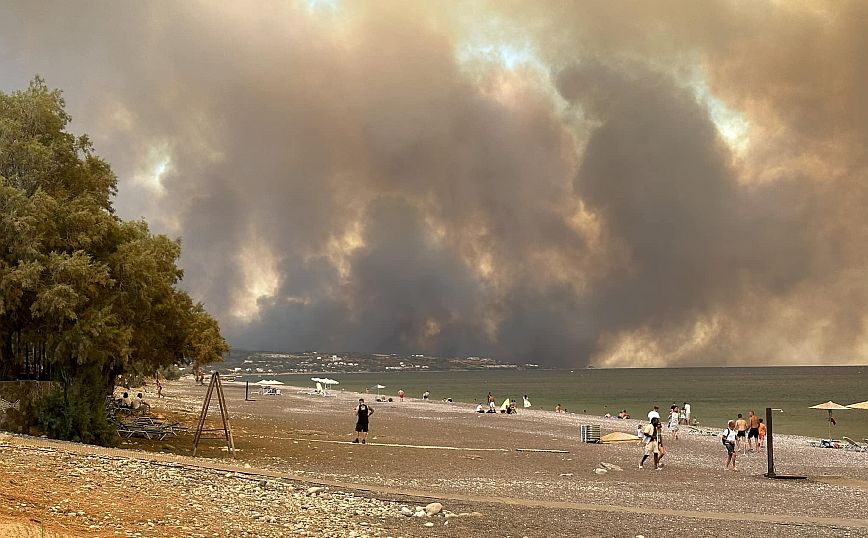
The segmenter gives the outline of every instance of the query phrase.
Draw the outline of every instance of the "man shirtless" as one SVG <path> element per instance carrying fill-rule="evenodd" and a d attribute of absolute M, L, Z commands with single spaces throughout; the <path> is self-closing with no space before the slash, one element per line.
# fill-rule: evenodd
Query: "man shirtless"
<path fill-rule="evenodd" d="M 748 423 L 749 427 L 747 438 L 748 447 L 751 451 L 755 451 L 759 449 L 759 419 L 752 409 L 749 413 Z M 753 439 L 753 447 L 750 446 Z"/>
<path fill-rule="evenodd" d="M 748 427 L 747 421 L 743 418 L 743 414 L 739 413 L 735 424 L 736 428 L 736 451 L 738 451 L 740 446 L 741 446 L 744 454 L 746 454 L 747 448 L 746 434 Z"/>

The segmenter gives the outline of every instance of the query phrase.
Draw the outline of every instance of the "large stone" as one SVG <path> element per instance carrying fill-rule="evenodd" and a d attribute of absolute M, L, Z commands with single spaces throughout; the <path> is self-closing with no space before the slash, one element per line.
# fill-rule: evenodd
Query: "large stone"
<path fill-rule="evenodd" d="M 443 508 L 442 504 L 438 502 L 432 502 L 425 506 L 425 511 L 428 516 L 432 516 L 437 514 L 441 512 Z"/>

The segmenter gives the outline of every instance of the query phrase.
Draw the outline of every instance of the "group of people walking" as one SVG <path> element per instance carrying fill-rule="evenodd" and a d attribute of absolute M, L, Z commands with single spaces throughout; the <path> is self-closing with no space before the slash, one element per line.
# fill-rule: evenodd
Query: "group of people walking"
<path fill-rule="evenodd" d="M 737 418 L 728 422 L 727 427 L 720 435 L 723 444 L 727 451 L 725 469 L 736 471 L 736 457 L 740 450 L 744 456 L 749 452 L 757 451 L 764 447 L 767 430 L 763 418 L 759 418 L 752 409 L 747 419 L 739 412 Z"/>
<path fill-rule="evenodd" d="M 642 439 L 641 443 L 645 449 L 638 469 L 644 468 L 647 460 L 653 456 L 654 470 L 661 470 L 663 466 L 662 460 L 666 453 L 663 443 L 664 439 L 664 423 L 670 432 L 670 440 L 675 441 L 679 439 L 680 426 L 690 424 L 690 404 L 685 402 L 683 406 L 675 404 L 671 405 L 669 414 L 665 422 L 661 416 L 659 406 L 655 405 L 648 415 L 648 422 L 638 424 L 637 435 Z M 629 417 L 625 409 L 622 413 L 627 417 Z M 619 418 L 624 418 L 619 413 Z"/>

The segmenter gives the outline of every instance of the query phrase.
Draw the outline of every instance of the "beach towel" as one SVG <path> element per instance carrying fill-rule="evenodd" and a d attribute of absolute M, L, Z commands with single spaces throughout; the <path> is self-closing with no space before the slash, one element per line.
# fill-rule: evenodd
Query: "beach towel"
<path fill-rule="evenodd" d="M 625 443 L 635 443 L 641 440 L 639 436 L 627 433 L 621 432 L 613 432 L 600 437 L 600 443 L 606 444 Z"/>

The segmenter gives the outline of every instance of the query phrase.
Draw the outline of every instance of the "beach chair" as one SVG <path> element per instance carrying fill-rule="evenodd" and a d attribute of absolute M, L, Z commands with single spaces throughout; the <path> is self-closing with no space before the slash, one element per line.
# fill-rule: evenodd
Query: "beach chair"
<path fill-rule="evenodd" d="M 846 442 L 846 446 L 844 448 L 848 450 L 852 450 L 862 452 L 868 451 L 868 446 L 859 443 L 846 436 L 842 436 L 842 440 Z"/>

